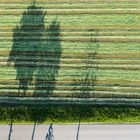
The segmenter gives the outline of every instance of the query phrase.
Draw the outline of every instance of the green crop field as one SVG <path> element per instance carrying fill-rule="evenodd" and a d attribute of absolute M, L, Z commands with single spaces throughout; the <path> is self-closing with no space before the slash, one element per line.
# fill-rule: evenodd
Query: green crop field
<path fill-rule="evenodd" d="M 89 98 L 140 98 L 140 9 L 140 0 L 36 0 L 35 4 L 32 0 L 0 0 L 0 96 L 3 97 L 50 97 L 56 97 Z"/>

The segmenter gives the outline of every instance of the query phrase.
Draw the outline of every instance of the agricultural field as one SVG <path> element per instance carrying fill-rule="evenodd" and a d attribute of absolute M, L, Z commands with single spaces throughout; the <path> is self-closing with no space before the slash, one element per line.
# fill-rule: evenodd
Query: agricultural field
<path fill-rule="evenodd" d="M 140 98 L 140 0 L 37 0 L 34 2 L 31 0 L 0 0 L 0 96 L 4 97 L 8 96 L 13 97 L 62 97 L 85 98 Z"/>

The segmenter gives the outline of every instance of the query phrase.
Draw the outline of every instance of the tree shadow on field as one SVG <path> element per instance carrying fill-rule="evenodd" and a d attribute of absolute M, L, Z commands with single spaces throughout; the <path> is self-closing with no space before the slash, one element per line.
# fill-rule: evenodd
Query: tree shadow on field
<path fill-rule="evenodd" d="M 80 71 L 78 70 L 75 77 L 74 78 L 72 82 L 73 90 L 74 91 L 73 96 L 84 98 L 94 97 L 94 92 L 95 88 L 94 88 L 96 80 L 97 80 L 97 73 L 98 69 L 97 58 L 96 59 L 97 52 L 99 48 L 99 42 L 98 39 L 97 41 L 98 33 L 100 31 L 96 30 L 91 31 L 94 32 L 89 36 L 91 37 L 88 46 L 85 51 L 86 53 L 86 55 L 83 60 L 84 68 Z M 80 78 L 77 78 L 78 77 Z"/>
<path fill-rule="evenodd" d="M 40 61 L 38 64 L 39 66 L 42 62 L 42 67 L 38 66 L 37 65 L 37 70 L 35 82 L 35 96 L 46 96 L 45 92 L 46 94 L 47 92 L 47 96 L 53 95 L 52 94 L 55 88 L 55 85 L 56 77 L 58 74 L 59 67 L 60 63 L 60 59 L 62 51 L 60 41 L 60 25 L 59 20 L 58 22 L 56 18 L 49 26 L 47 30 L 46 31 L 47 38 L 47 42 L 43 49 L 42 54 L 40 54 Z"/>
<path fill-rule="evenodd" d="M 55 77 L 58 73 L 59 66 L 61 54 L 61 49 L 59 37 L 60 33 L 59 26 L 59 22 L 55 19 L 47 30 L 45 29 L 45 25 L 44 21 L 45 15 L 46 13 L 43 12 L 41 7 L 39 7 L 35 6 L 35 2 L 30 6 L 29 6 L 25 12 L 24 12 L 19 24 L 19 26 L 18 24 L 14 30 L 13 28 L 13 44 L 12 49 L 9 55 L 8 64 L 9 65 L 13 62 L 14 62 L 14 66 L 16 70 L 16 78 L 19 82 L 18 95 L 22 96 L 26 96 L 29 95 L 29 85 L 32 90 L 34 94 L 30 94 L 31 97 L 31 95 L 48 96 L 48 94 L 53 93 L 54 88 L 55 86 Z M 52 41 L 56 43 L 51 43 L 51 39 L 54 35 L 55 34 L 48 34 L 47 31 L 49 31 L 50 29 L 50 32 L 54 32 L 58 33 L 56 34 L 55 35 L 57 39 L 56 39 Z M 58 54 L 56 58 L 56 51 L 59 52 L 59 56 Z M 52 31 L 52 26 L 56 27 Z M 51 80 L 54 81 L 52 84 Z M 35 80 L 35 85 L 33 84 L 34 82 Z M 52 86 L 53 88 L 50 87 Z M 35 87 L 34 89 L 32 88 Z"/>

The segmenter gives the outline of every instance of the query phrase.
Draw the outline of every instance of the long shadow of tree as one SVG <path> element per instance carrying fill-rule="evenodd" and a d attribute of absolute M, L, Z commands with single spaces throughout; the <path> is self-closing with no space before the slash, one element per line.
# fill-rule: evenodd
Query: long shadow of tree
<path fill-rule="evenodd" d="M 42 63 L 42 67 L 38 66 L 37 75 L 36 74 L 35 85 L 35 96 L 41 95 L 44 96 L 48 96 L 52 95 L 53 92 L 55 88 L 55 84 L 56 78 L 57 77 L 60 63 L 60 59 L 62 51 L 60 41 L 60 25 L 59 20 L 58 22 L 56 18 L 50 25 L 47 30 L 46 32 L 47 34 L 47 42 L 43 49 L 40 59 L 40 61 L 39 66 L 41 62 Z"/>
<path fill-rule="evenodd" d="M 79 140 L 80 126 L 81 124 L 80 123 L 80 116 L 79 118 L 79 122 L 77 130 L 76 140 Z"/>
<path fill-rule="evenodd" d="M 54 40 L 55 44 L 51 44 L 50 42 L 50 38 L 55 35 L 51 34 L 48 34 L 49 37 L 47 38 L 44 20 L 45 16 L 46 13 L 43 12 L 41 7 L 36 7 L 35 3 L 30 6 L 27 9 L 23 14 L 22 19 L 21 17 L 20 23 L 13 31 L 13 44 L 12 49 L 9 55 L 8 65 L 12 63 L 10 62 L 14 62 L 14 66 L 16 70 L 16 78 L 19 82 L 19 86 L 18 91 L 19 95 L 26 96 L 27 90 L 29 89 L 29 85 L 33 85 L 33 79 L 35 79 L 35 89 L 34 93 L 39 93 L 40 96 L 44 94 L 48 95 L 48 90 L 51 88 L 52 93 L 54 89 L 50 87 L 50 80 L 54 80 L 55 82 L 55 77 L 58 72 L 60 59 L 61 54 L 60 54 L 56 57 L 51 54 L 55 54 L 56 50 L 62 49 L 61 48 L 59 40 Z M 59 25 L 57 21 L 53 21 L 48 30 L 51 32 L 51 27 L 54 26 L 54 32 L 57 32 L 56 36 L 60 35 Z M 48 61 L 52 61 L 53 61 L 54 69 L 50 66 Z M 54 87 L 55 83 L 51 83 Z M 55 62 L 54 59 L 58 59 Z M 56 49 L 56 44 L 58 44 L 57 47 Z M 52 62 L 51 63 L 52 66 Z"/>
<path fill-rule="evenodd" d="M 76 77 L 80 77 L 80 79 L 78 79 L 74 78 L 72 82 L 72 86 L 74 87 L 73 90 L 74 91 L 73 96 L 85 98 L 86 96 L 87 98 L 93 96 L 94 94 L 93 95 L 95 88 L 94 89 L 95 83 L 97 79 L 97 74 L 98 68 L 97 59 L 96 57 L 99 46 L 99 41 L 97 40 L 98 34 L 99 31 L 97 30 L 93 30 L 94 32 L 89 36 L 91 37 L 88 46 L 85 51 L 86 55 L 84 59 L 83 60 L 84 67 L 82 71 L 77 70 Z M 77 91 L 80 91 L 80 93 L 77 93 Z"/>

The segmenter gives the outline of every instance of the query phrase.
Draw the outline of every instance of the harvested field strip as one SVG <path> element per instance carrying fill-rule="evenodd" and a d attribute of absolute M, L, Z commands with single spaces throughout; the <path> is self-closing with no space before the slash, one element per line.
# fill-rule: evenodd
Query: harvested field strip
<path fill-rule="evenodd" d="M 140 57 L 140 52 L 127 53 L 127 52 L 125 53 L 100 53 L 99 55 L 99 52 L 96 56 L 96 58 L 128 58 L 126 57 L 130 58 L 134 58 L 136 59 Z M 73 58 L 71 57 L 76 58 L 80 58 L 78 59 L 82 58 L 85 58 L 86 54 L 83 52 L 84 53 L 80 52 L 81 53 L 75 52 L 77 53 L 73 52 L 68 52 L 70 53 L 64 53 L 62 54 L 62 58 L 68 58 L 66 57 L 71 58 L 69 57 Z M 17 55 L 18 54 L 25 54 L 27 55 L 26 59 L 28 56 L 32 56 L 32 53 L 38 53 L 35 51 L 25 51 L 21 52 L 23 51 L 18 51 Z M 8 55 L 7 56 L 9 55 L 9 51 L 5 50 L 4 50 L 0 52 L 0 56 L 4 56 Z M 56 56 L 60 54 L 59 53 L 55 53 L 51 54 L 48 52 L 46 52 L 46 55 L 52 56 Z M 94 55 L 94 53 L 92 54 Z M 92 57 L 94 58 L 94 56 Z"/>
<path fill-rule="evenodd" d="M 96 80 L 106 79 L 104 78 L 109 79 L 111 78 L 112 80 L 113 78 L 115 79 L 126 80 L 124 79 L 131 80 L 139 80 L 140 78 L 138 75 L 139 75 L 139 71 L 131 70 L 123 70 L 123 69 L 118 71 L 117 69 L 115 70 L 104 70 L 98 69 L 98 73 L 95 75 L 99 78 Z M 65 79 L 70 80 L 74 79 L 75 73 L 78 70 L 76 69 L 63 69 L 59 74 L 60 77 L 57 78 L 58 81 L 61 80 Z M 11 68 L 13 67 L 8 67 L 8 69 L 5 68 L 7 67 L 3 67 L 3 71 L 0 71 L 1 75 L 0 76 L 3 80 L 4 76 L 5 76 L 6 79 L 11 77 L 12 78 L 16 76 L 16 69 Z M 84 73 L 88 70 L 86 69 L 80 69 L 80 71 L 77 75 L 76 79 L 79 79 L 81 77 L 81 73 Z M 45 73 L 42 73 L 42 76 L 45 76 Z M 97 69 L 96 67 L 95 71 Z M 9 76 L 8 74 L 9 72 Z"/>
<path fill-rule="evenodd" d="M 54 11 L 55 10 L 49 11 L 51 10 L 47 10 L 45 11 L 44 9 L 44 14 L 46 11 L 46 14 L 51 15 L 73 15 L 78 14 L 76 15 L 81 14 L 140 14 L 140 10 L 138 9 L 131 9 L 129 10 L 130 9 L 123 10 L 119 9 L 107 10 L 109 9 L 104 10 L 106 9 L 98 10 L 100 9 L 92 10 L 93 9 L 86 10 L 88 9 L 84 10 L 79 9 L 75 10 L 63 10 L 57 9 Z M 12 12 L 9 10 L 0 10 L 0 15 L 19 15 L 23 14 L 24 11 L 20 10 L 18 10 L 20 11 L 14 10 Z M 34 14 L 33 12 L 32 14 Z"/>
<path fill-rule="evenodd" d="M 103 85 L 99 86 L 100 85 L 96 86 L 96 85 L 90 90 L 93 91 L 91 90 L 100 91 L 109 91 L 116 92 L 114 91 L 127 93 L 130 92 L 138 93 L 140 92 L 140 88 L 132 87 L 125 87 L 113 86 L 115 87 L 111 86 L 113 87 L 107 86 L 101 86 Z M 17 85 L 11 85 L 13 86 L 9 85 L 4 85 L 4 86 L 0 84 L 0 90 L 8 90 L 6 91 L 13 89 L 14 91 L 14 89 L 16 90 L 20 87 Z M 66 91 L 73 91 L 73 86 L 58 86 L 57 85 L 56 90 L 61 91 L 65 90 Z M 34 90 L 34 86 L 29 86 L 28 89 L 30 90 Z M 76 89 L 77 92 L 79 90 L 80 92 L 81 86 L 77 86 Z M 46 88 L 44 87 L 40 87 L 40 90 L 44 90 Z M 84 91 L 87 92 L 89 91 Z M 80 83 L 78 84 L 80 85 Z"/>
<path fill-rule="evenodd" d="M 140 70 L 140 66 L 134 65 L 130 66 L 132 65 L 106 65 L 108 66 L 104 65 L 98 65 L 98 67 L 96 66 L 91 66 L 91 64 L 86 67 L 90 68 L 94 68 L 106 70 L 118 69 L 125 70 Z M 75 65 L 64 64 L 62 66 L 61 64 L 61 69 L 68 69 L 66 68 L 70 69 L 74 69 L 79 68 L 84 69 L 85 67 L 85 65 L 78 65 L 78 67 L 76 63 Z M 30 67 L 34 67 L 37 65 L 33 64 L 17 64 L 18 67 L 24 67 L 22 68 L 28 67 L 26 68 Z M 58 67 L 53 64 L 45 64 L 47 65 L 43 64 L 42 65 L 40 64 L 37 66 L 41 67 L 45 67 L 43 66 L 48 67 L 46 66 L 51 67 L 53 67 L 51 68 Z M 5 67 L 7 67 L 7 65 L 3 64 L 0 65 L 0 66 Z M 12 65 L 13 67 L 15 66 L 13 65 Z"/>
<path fill-rule="evenodd" d="M 70 31 L 75 30 L 73 31 L 86 30 L 90 31 L 99 30 L 134 30 L 138 31 L 140 28 L 140 26 L 136 25 L 137 26 L 129 25 L 126 26 L 126 25 L 121 26 L 123 25 L 118 25 L 114 26 L 110 25 L 98 26 L 94 26 L 95 25 L 91 26 L 64 26 L 59 28 L 62 30 L 72 30 Z M 0 26 L 0 30 L 2 31 L 4 30 L 8 31 L 6 30 L 11 30 L 15 28 L 15 26 L 8 26 L 4 25 L 6 26 Z M 36 29 L 40 29 L 41 28 L 40 26 L 36 27 L 38 26 L 32 28 Z M 28 29 L 30 29 L 30 26 L 25 27 Z"/>
<path fill-rule="evenodd" d="M 117 41 L 122 42 L 135 42 L 133 43 L 137 42 L 140 42 L 140 37 L 133 37 L 135 36 L 131 37 L 122 37 L 116 36 L 118 37 L 107 36 L 109 37 L 98 37 L 96 40 L 96 41 L 101 42 L 119 42 Z M 87 37 L 62 37 L 64 38 L 59 39 L 60 41 L 71 42 L 91 42 L 91 38 Z M 27 38 L 29 37 L 25 38 L 29 41 L 32 41 L 37 42 L 38 40 L 45 41 L 47 40 L 45 39 L 38 39 L 37 37 L 35 38 L 36 37 Z M 10 38 L 6 37 L 5 40 L 6 41 L 12 41 L 12 38 Z M 50 39 L 52 40 L 50 41 L 57 41 L 58 39 L 54 37 Z M 3 40 L 5 39 L 2 37 L 0 37 L 0 41 Z"/>
<path fill-rule="evenodd" d="M 107 32 L 101 31 L 103 32 L 99 32 L 98 35 L 101 36 L 121 36 L 119 37 L 124 36 L 136 36 L 134 35 L 140 36 L 140 32 L 139 31 L 137 32 L 131 31 L 133 32 L 129 31 L 131 32 L 126 31 L 122 32 L 121 31 L 119 32 L 112 32 L 114 31 L 110 32 L 109 31 Z M 62 36 L 66 36 L 70 37 L 77 36 L 81 37 L 81 36 L 85 37 L 83 36 L 91 36 L 93 34 L 94 37 L 94 34 L 91 32 L 71 32 L 67 31 L 65 32 L 61 32 L 60 36 L 61 35 Z M 0 36 L 5 37 L 12 37 L 13 35 L 13 33 L 11 32 L 0 32 Z M 36 32 L 38 33 L 31 32 L 33 33 L 27 33 L 30 34 L 33 36 L 38 36 L 38 38 L 41 32 Z M 23 33 L 26 34 L 26 32 Z"/>
<path fill-rule="evenodd" d="M 87 93 L 88 96 L 88 93 L 92 95 L 91 96 L 97 95 L 98 97 L 98 93 L 100 95 L 104 95 L 100 97 L 107 97 L 111 95 L 114 96 L 112 95 L 116 96 L 115 95 L 119 97 L 124 96 L 125 98 L 125 94 L 127 97 L 127 95 L 131 95 L 135 97 L 135 95 L 139 96 L 140 98 L 140 96 L 139 92 L 130 92 L 132 91 L 128 92 L 130 91 L 126 92 L 118 92 L 111 90 L 113 91 L 108 90 L 104 91 L 101 90 L 97 91 L 99 90 L 92 92 L 94 91 L 86 91 L 82 93 L 81 92 L 81 90 L 80 89 L 76 91 L 70 90 L 72 91 L 63 89 L 61 91 L 60 89 L 55 91 L 54 90 L 54 95 L 51 96 L 56 96 L 60 97 L 59 96 L 61 97 L 66 96 L 64 97 L 69 96 L 75 96 L 75 97 L 80 94 L 80 93 L 83 94 L 85 94 L 85 98 Z M 0 89 L 0 92 L 1 94 L 6 93 L 9 95 L 10 93 L 12 97 L 13 95 L 11 94 L 18 95 L 18 89 L 7 89 L 9 90 L 5 89 L 1 89 L 3 90 Z M 21 94 L 21 96 L 25 96 L 29 97 L 27 96 L 33 96 L 31 95 L 35 92 L 34 91 L 29 89 L 27 93 L 27 95 Z M 40 93 L 43 91 L 39 90 L 36 92 Z M 43 96 L 43 92 L 42 94 L 41 98 Z M 44 95 L 45 97 L 45 94 Z"/>
<path fill-rule="evenodd" d="M 99 80 L 95 81 L 95 84 L 100 84 L 114 86 L 112 85 L 116 85 L 131 86 L 129 87 L 134 86 L 140 86 L 140 81 L 139 80 L 135 81 L 127 80 L 121 80 L 117 79 L 119 80 L 115 79 L 117 80 L 113 79 L 102 79 L 104 80 Z M 1 77 L 0 82 L 0 84 L 10 85 L 8 84 L 14 85 L 20 83 L 18 81 L 13 79 L 14 80 L 8 79 L 9 78 L 3 79 Z M 73 79 L 72 78 L 66 79 L 63 78 L 63 79 L 55 82 L 58 84 L 64 84 L 62 85 L 67 84 L 71 84 L 71 82 Z M 79 84 L 81 80 L 79 78 Z M 50 82 L 54 82 L 56 81 L 52 81 Z M 34 80 L 33 82 L 35 82 Z"/>
<path fill-rule="evenodd" d="M 138 78 L 138 72 L 140 71 L 133 70 L 135 73 L 134 74 L 131 72 L 125 73 L 121 74 L 123 73 L 118 73 L 114 75 L 113 76 L 113 72 L 111 72 L 111 69 L 110 71 L 110 75 L 109 73 L 103 74 L 100 72 L 101 73 L 95 76 L 99 79 L 96 79 L 96 81 L 92 82 L 91 85 L 95 85 L 92 83 L 96 83 L 97 80 L 97 82 L 104 79 L 115 79 L 119 81 L 120 79 L 120 81 L 124 81 L 125 79 L 130 80 L 140 80 L 139 76 Z M 80 81 L 81 83 L 84 78 L 84 76 L 81 76 L 79 72 L 79 75 L 78 73 L 76 79 L 73 77 L 76 76 L 72 73 L 75 73 L 73 72 L 77 70 L 73 69 L 71 69 L 73 70 L 68 72 L 71 74 L 66 75 L 66 73 L 62 74 L 61 73 L 59 74 L 61 77 L 62 78 L 58 77 L 57 78 L 56 80 L 59 82 L 50 81 L 50 85 L 52 82 L 52 84 L 56 83 L 54 84 L 60 85 L 62 81 L 64 81 L 62 80 L 66 81 L 70 82 L 69 81 L 74 82 L 70 85 L 74 85 L 74 83 L 75 82 L 75 84 L 79 85 Z M 3 77 L 5 77 L 8 81 L 10 77 L 11 78 L 15 77 L 16 80 L 16 76 L 15 72 L 14 75 L 11 71 L 11 74 L 8 75 L 1 72 L 1 74 L 0 78 L 3 79 L 5 78 Z M 46 83 L 44 82 L 46 81 L 42 78 L 39 78 L 41 79 L 38 79 L 38 81 Z M 112 69 L 112 71 L 114 71 L 114 73 L 119 69 Z M 100 69 L 97 71 L 105 71 L 104 69 Z M 41 75 L 45 77 L 45 73 L 41 73 L 43 74 Z M 35 81 L 32 82 L 35 83 L 37 79 L 36 78 Z M 67 85 L 67 83 L 65 84 L 62 83 L 63 85 Z M 133 85 L 132 86 L 129 84 L 128 86 L 132 87 Z M 125 71 L 127 70 L 122 70 L 121 68 L 121 71 Z M 84 74 L 87 71 L 83 71 Z M 21 73 L 21 76 L 24 76 L 24 74 L 22 75 Z M 128 70 L 128 71 L 132 71 L 132 70 Z M 136 87 L 139 85 L 134 86 Z M 102 84 L 105 85 L 107 84 Z M 113 85 L 112 83 L 111 86 Z M 4 76 L 2 75 L 4 74 Z M 75 79 L 76 81 L 74 81 Z M 35 77 L 35 74 L 34 75 Z M 131 76 L 128 76 L 129 75 Z"/>
<path fill-rule="evenodd" d="M 138 2 L 139 4 L 139 0 L 114 0 L 116 1 L 112 0 L 71 0 L 70 2 L 75 3 L 73 2 L 79 3 L 86 2 L 90 3 L 91 1 L 91 3 L 102 2 L 100 3 L 106 2 L 110 2 L 111 4 L 111 2 L 115 3 L 122 2 L 133 3 Z M 46 3 L 54 3 L 55 4 L 60 3 L 64 3 L 64 2 L 68 3 L 69 1 L 70 0 L 57 0 L 57 2 L 54 0 L 48 0 L 47 2 L 43 0 L 39 0 L 36 2 L 41 3 L 41 2 Z M 29 2 L 30 4 L 31 0 L 22 0 L 24 1 L 16 0 L 0 0 L 0 2 L 11 2 L 9 3 L 13 2 L 17 3 L 15 2 L 22 3 Z"/>
<path fill-rule="evenodd" d="M 97 64 L 101 65 L 99 64 L 108 65 L 122 65 L 120 64 L 127 65 L 137 65 L 139 64 L 140 66 L 140 60 L 113 60 L 115 61 L 111 60 L 100 60 L 96 59 L 98 60 L 91 60 L 90 63 L 93 64 Z M 61 59 L 61 63 L 66 64 L 82 64 L 84 60 L 82 59 L 75 59 L 71 60 L 67 59 Z M 28 61 L 28 63 L 31 63 L 33 61 L 37 61 L 37 59 L 23 58 L 25 59 L 21 59 L 21 60 L 19 58 L 19 62 L 20 64 L 20 60 L 22 63 L 22 60 Z M 1 59 L 0 60 L 0 66 L 1 64 L 3 65 L 5 64 L 6 66 L 8 59 L 8 58 L 3 59 L 5 58 Z M 53 62 L 58 61 L 54 59 L 49 59 L 52 61 Z M 46 59 L 43 60 L 47 61 L 48 59 L 44 60 Z"/>
<path fill-rule="evenodd" d="M 98 9 L 114 8 L 116 9 L 125 8 L 131 9 L 129 8 L 136 8 L 134 9 L 138 8 L 139 10 L 140 6 L 140 5 L 136 4 L 110 4 L 106 5 L 102 4 L 85 4 L 87 3 L 82 4 L 78 3 L 74 4 L 62 4 L 64 5 L 60 4 L 54 5 L 48 3 L 47 5 L 41 4 L 40 2 L 39 6 L 42 7 L 44 8 L 42 9 L 93 9 L 91 8 Z M 23 9 L 27 8 L 28 4 L 23 4 L 19 3 L 21 4 L 17 3 L 15 5 L 15 3 L 8 5 L 8 3 L 3 3 L 0 5 L 0 9 Z"/>

